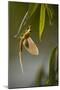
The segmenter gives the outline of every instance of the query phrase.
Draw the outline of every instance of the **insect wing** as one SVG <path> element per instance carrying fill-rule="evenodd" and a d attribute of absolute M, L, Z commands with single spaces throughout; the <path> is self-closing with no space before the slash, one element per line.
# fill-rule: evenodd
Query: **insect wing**
<path fill-rule="evenodd" d="M 23 43 L 23 44 L 25 48 L 30 54 L 34 55 L 38 55 L 39 53 L 39 51 L 36 45 L 33 40 L 29 37 L 27 40 L 28 41 L 29 47 L 26 47 L 25 42 L 26 44 L 26 38 Z"/>

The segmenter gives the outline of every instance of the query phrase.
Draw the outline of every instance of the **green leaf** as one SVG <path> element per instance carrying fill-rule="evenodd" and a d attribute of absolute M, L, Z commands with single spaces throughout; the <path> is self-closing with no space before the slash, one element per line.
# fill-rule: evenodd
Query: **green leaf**
<path fill-rule="evenodd" d="M 39 36 L 41 40 L 41 38 L 44 30 L 45 22 L 45 5 L 43 3 L 41 6 L 40 15 L 39 28 Z"/>
<path fill-rule="evenodd" d="M 46 7 L 47 12 L 49 19 L 49 24 L 52 25 L 53 13 L 52 7 L 51 9 L 49 6 L 50 5 L 45 5 Z"/>
<path fill-rule="evenodd" d="M 19 29 L 16 35 L 13 36 L 16 38 L 18 36 L 23 26 L 26 25 L 26 24 L 31 17 L 35 12 L 39 4 L 34 3 L 36 4 L 33 3 L 28 5 L 30 6 L 29 7 L 23 18 L 19 27 Z"/>
<path fill-rule="evenodd" d="M 32 15 L 33 15 L 37 8 L 39 4 L 34 3 L 36 4 L 33 3 L 31 4 L 29 4 L 28 14 L 30 18 Z"/>
<path fill-rule="evenodd" d="M 48 84 L 51 85 L 56 85 L 57 84 L 56 75 L 57 72 L 55 68 L 56 68 L 57 62 L 56 64 L 57 60 L 56 55 L 57 47 L 53 49 L 52 52 L 50 59 L 49 68 L 49 80 Z"/>

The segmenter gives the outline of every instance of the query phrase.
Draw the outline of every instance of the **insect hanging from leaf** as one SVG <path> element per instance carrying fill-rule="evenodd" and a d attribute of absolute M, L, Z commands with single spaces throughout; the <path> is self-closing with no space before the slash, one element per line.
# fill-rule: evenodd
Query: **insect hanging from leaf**
<path fill-rule="evenodd" d="M 20 37 L 19 48 L 19 56 L 21 67 L 22 72 L 23 72 L 23 68 L 22 59 L 22 50 L 24 46 L 26 50 L 32 55 L 38 55 L 39 53 L 39 51 L 35 43 L 30 36 L 31 31 L 30 26 L 29 26 L 28 30 L 24 33 L 22 37 Z"/>

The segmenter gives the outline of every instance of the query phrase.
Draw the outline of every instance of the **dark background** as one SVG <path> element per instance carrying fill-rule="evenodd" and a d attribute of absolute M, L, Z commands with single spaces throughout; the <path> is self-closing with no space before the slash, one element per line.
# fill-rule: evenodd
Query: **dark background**
<path fill-rule="evenodd" d="M 9 22 L 9 74 L 8 72 L 9 76 L 8 74 L 9 84 L 9 88 L 20 87 L 27 87 L 34 86 L 35 81 L 36 77 L 36 76 L 38 72 L 42 65 L 43 67 L 45 72 L 48 76 L 49 68 L 49 59 L 52 49 L 57 46 L 58 42 L 58 5 L 51 5 L 54 9 L 55 14 L 54 15 L 54 21 L 53 25 L 50 26 L 48 22 L 48 17 L 46 13 L 45 29 L 45 32 L 43 34 L 41 43 L 39 40 L 39 36 L 38 38 L 39 32 L 38 33 L 39 29 L 38 31 L 39 26 L 38 28 L 39 20 L 38 22 L 39 18 L 39 7 L 32 18 L 29 22 L 30 22 L 32 27 L 31 38 L 33 39 L 37 46 L 39 50 L 39 55 L 37 56 L 33 56 L 30 54 L 24 49 L 23 50 L 23 64 L 24 74 L 22 74 L 21 68 L 18 55 L 18 48 L 19 40 L 16 38 L 15 40 L 14 36 L 17 32 L 19 28 L 19 26 L 25 14 L 28 9 L 28 7 L 29 3 L 15 2 L 8 2 L 9 14 L 8 12 Z"/>

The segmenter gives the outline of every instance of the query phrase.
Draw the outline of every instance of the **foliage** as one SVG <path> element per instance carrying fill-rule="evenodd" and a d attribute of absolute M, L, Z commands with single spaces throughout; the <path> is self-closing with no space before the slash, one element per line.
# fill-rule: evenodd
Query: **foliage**
<path fill-rule="evenodd" d="M 29 7 L 28 12 L 29 18 L 33 15 L 37 8 L 39 4 L 35 4 L 37 3 L 33 4 L 29 4 Z"/>
<path fill-rule="evenodd" d="M 21 29 L 24 25 L 27 26 L 28 24 L 26 23 L 30 20 L 28 19 L 32 19 L 31 18 L 37 10 L 38 6 L 40 8 L 39 12 L 40 10 L 40 14 L 39 25 L 39 36 L 40 40 L 41 40 L 43 33 L 45 29 L 44 30 L 45 26 L 45 23 L 46 19 L 45 21 L 46 15 L 46 11 L 49 18 L 49 22 L 50 26 L 52 23 L 53 13 L 53 9 L 49 8 L 49 5 L 45 4 L 41 4 L 41 5 L 34 3 L 36 4 L 31 3 L 33 4 L 29 4 L 29 6 L 28 10 L 23 18 L 23 19 L 19 27 L 19 29 L 16 35 L 14 36 L 17 37 L 20 33 Z M 27 28 L 27 27 L 26 26 L 26 28 Z"/>
<path fill-rule="evenodd" d="M 58 60 L 57 55 L 57 47 L 55 47 L 54 49 L 53 47 L 52 53 L 50 58 L 49 67 L 49 76 L 48 83 L 46 84 L 51 85 L 57 85 L 58 83 L 58 77 L 57 79 L 58 75 L 58 68 L 57 70 L 58 66 L 58 62 L 57 58 Z"/>
<path fill-rule="evenodd" d="M 40 15 L 39 28 L 39 34 L 41 40 L 41 38 L 42 34 L 44 30 L 45 20 L 45 5 L 43 3 L 41 6 Z"/>
<path fill-rule="evenodd" d="M 21 28 L 24 26 L 22 25 L 26 25 L 26 24 L 29 20 L 29 18 L 30 20 L 32 16 L 36 10 L 39 4 L 29 4 L 29 6 L 28 10 L 23 18 L 23 19 L 19 27 L 19 29 L 17 33 L 14 37 L 16 37 L 20 34 Z"/>
<path fill-rule="evenodd" d="M 45 80 L 44 85 L 48 86 L 49 84 L 49 86 L 52 85 L 50 86 L 54 85 L 58 85 L 58 66 L 57 53 L 57 47 L 53 48 L 50 58 L 48 65 L 49 63 L 49 73 L 48 78 L 46 78 L 47 76 L 44 74 L 44 70 L 42 69 L 41 68 L 39 73 L 38 71 L 38 75 L 35 82 L 36 82 L 36 85 L 39 86 L 43 85 L 43 82 L 41 85 L 41 83 L 45 76 L 46 79 Z"/>

